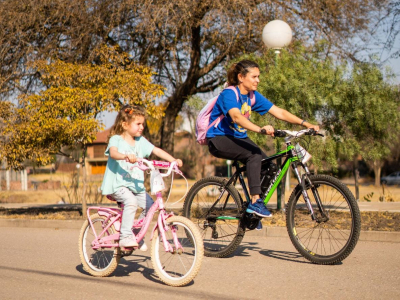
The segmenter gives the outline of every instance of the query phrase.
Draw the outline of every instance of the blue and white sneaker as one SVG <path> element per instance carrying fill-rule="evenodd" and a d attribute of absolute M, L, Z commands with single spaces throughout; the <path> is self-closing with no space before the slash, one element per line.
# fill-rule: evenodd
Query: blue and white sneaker
<path fill-rule="evenodd" d="M 272 217 L 272 213 L 270 212 L 269 211 L 264 204 L 263 200 L 262 199 L 258 199 L 254 204 L 252 203 L 249 204 L 247 209 L 246 212 L 249 213 L 253 213 L 261 217 Z"/>

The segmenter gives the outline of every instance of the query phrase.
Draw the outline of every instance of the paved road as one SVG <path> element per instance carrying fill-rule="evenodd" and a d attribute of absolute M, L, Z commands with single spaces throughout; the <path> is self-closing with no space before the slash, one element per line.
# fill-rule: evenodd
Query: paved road
<path fill-rule="evenodd" d="M 233 256 L 225 259 L 204 258 L 202 268 L 192 284 L 186 287 L 174 288 L 164 285 L 154 277 L 148 252 L 143 253 L 123 259 L 112 277 L 104 278 L 95 278 L 83 272 L 77 250 L 78 229 L 24 228 L 0 227 L 1 244 L 0 251 L 0 299 L 107 299 L 126 298 L 137 299 L 142 296 L 146 299 L 326 299 L 400 299 L 400 252 L 398 243 L 359 242 L 352 254 L 341 265 L 327 266 L 313 265 L 304 260 L 295 250 L 288 238 L 263 237 L 247 235 L 242 244 Z"/>

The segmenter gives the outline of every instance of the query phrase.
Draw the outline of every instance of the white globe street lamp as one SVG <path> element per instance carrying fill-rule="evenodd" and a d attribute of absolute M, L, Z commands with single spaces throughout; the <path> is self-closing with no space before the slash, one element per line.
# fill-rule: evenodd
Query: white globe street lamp
<path fill-rule="evenodd" d="M 262 35 L 262 39 L 266 46 L 270 49 L 275 49 L 275 63 L 276 65 L 279 56 L 280 50 L 284 47 L 289 45 L 292 39 L 292 31 L 289 25 L 285 22 L 281 20 L 273 20 L 266 24 L 263 30 Z M 283 210 L 285 205 L 284 204 L 285 199 L 284 195 L 285 191 L 284 191 L 281 186 L 280 182 L 277 189 L 277 208 Z M 289 171 L 287 174 L 286 182 L 287 188 L 290 185 L 289 180 Z M 280 167 L 281 163 L 281 158 L 277 158 L 277 163 Z M 278 153 L 280 150 L 280 144 L 278 143 L 276 149 Z"/>
<path fill-rule="evenodd" d="M 280 53 L 280 49 L 290 44 L 292 37 L 292 31 L 289 25 L 285 22 L 281 20 L 273 20 L 266 24 L 263 30 L 262 35 L 262 39 L 266 46 L 271 49 L 274 49 L 276 54 Z"/>

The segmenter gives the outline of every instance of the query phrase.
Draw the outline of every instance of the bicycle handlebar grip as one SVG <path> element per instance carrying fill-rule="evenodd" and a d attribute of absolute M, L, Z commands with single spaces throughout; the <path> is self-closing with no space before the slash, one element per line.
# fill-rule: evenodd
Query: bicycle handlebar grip
<path fill-rule="evenodd" d="M 276 137 L 286 137 L 287 134 L 285 134 L 287 133 L 281 130 L 275 130 L 274 135 Z"/>
<path fill-rule="evenodd" d="M 263 127 L 260 131 L 260 133 L 266 135 L 266 131 Z"/>

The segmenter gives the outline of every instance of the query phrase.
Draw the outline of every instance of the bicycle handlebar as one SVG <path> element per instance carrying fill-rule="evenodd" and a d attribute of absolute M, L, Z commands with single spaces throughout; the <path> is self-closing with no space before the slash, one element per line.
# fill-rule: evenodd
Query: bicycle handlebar
<path fill-rule="evenodd" d="M 321 136 L 323 137 L 324 135 L 319 133 L 312 128 L 308 129 L 297 131 L 281 130 L 275 129 L 274 133 L 274 137 L 288 137 L 292 138 L 295 137 L 299 137 L 303 135 L 308 135 L 317 136 L 315 135 Z M 262 134 L 266 134 L 266 130 L 265 129 L 261 129 L 260 133 Z"/>
<path fill-rule="evenodd" d="M 138 164 L 134 166 L 144 171 L 150 169 L 150 170 L 154 170 L 155 168 L 160 169 L 165 169 L 169 170 L 165 173 L 160 173 L 162 177 L 166 177 L 170 175 L 173 170 L 178 173 L 180 173 L 176 161 L 169 163 L 170 162 L 156 161 L 150 161 L 143 158 L 138 159 Z"/>

